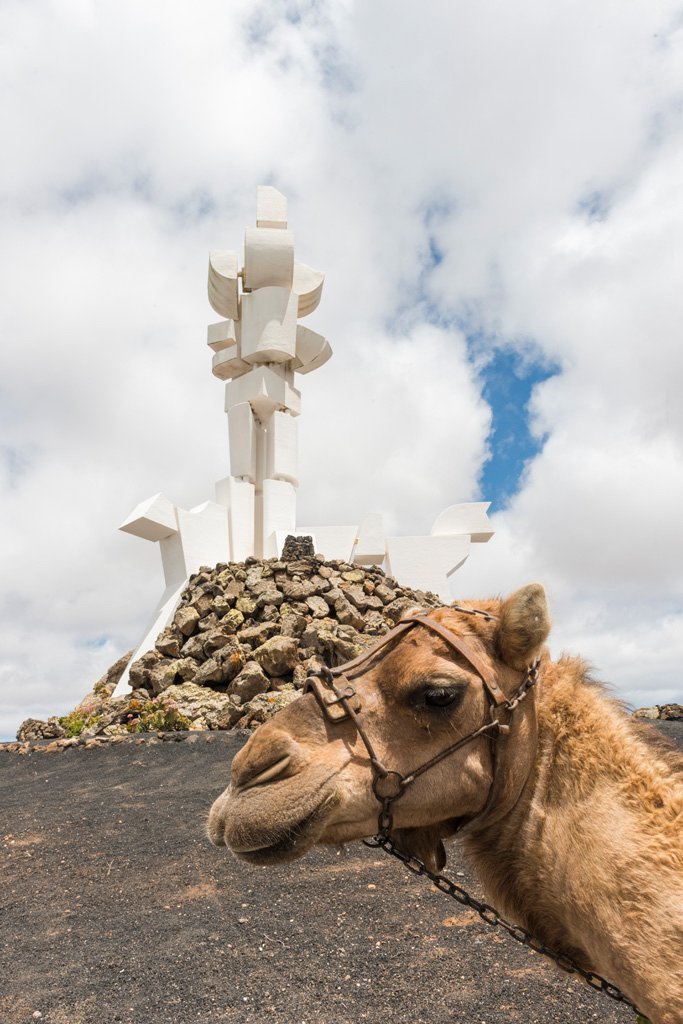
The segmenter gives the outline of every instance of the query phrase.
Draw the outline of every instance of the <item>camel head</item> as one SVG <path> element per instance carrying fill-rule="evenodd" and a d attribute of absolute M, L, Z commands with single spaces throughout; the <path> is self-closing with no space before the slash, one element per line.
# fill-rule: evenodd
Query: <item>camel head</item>
<path fill-rule="evenodd" d="M 226 845 L 244 861 L 264 865 L 296 859 L 316 844 L 337 844 L 375 834 L 380 806 L 372 788 L 373 775 L 368 752 L 352 719 L 331 721 L 312 693 L 307 693 L 263 724 L 233 760 L 230 785 L 210 808 L 208 835 L 215 845 Z M 432 630 L 417 624 L 352 674 L 352 683 L 360 705 L 359 717 L 377 756 L 386 767 L 404 776 L 491 720 L 491 697 L 475 667 Z M 438 870 L 446 863 L 442 839 L 483 813 L 487 819 L 515 803 L 530 771 L 536 741 L 533 694 L 512 714 L 510 734 L 494 739 L 484 736 L 474 739 L 418 776 L 392 805 L 393 833 L 399 845 Z M 516 592 L 507 599 L 461 604 L 461 608 L 480 608 L 495 617 L 490 619 L 444 607 L 429 615 L 464 643 L 506 696 L 516 692 L 527 667 L 540 653 L 551 627 L 543 588 L 535 583 Z"/>

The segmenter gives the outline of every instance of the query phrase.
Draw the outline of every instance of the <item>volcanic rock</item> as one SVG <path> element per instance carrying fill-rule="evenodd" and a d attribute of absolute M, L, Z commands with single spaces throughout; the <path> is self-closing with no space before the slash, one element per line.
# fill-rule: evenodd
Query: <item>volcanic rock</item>
<path fill-rule="evenodd" d="M 114 701 L 109 698 L 131 655 L 120 658 L 96 684 L 70 715 L 43 721 L 31 719 L 22 724 L 17 737 L 23 741 L 46 739 L 96 742 L 104 735 L 115 739 L 129 732 L 198 729 L 254 728 L 299 695 L 309 669 L 336 666 L 351 659 L 393 627 L 408 610 L 435 608 L 442 603 L 435 595 L 404 588 L 377 567 L 359 567 L 343 561 L 326 559 L 296 537 L 280 559 L 262 560 L 251 558 L 244 563 L 222 563 L 214 568 L 204 567 L 190 578 L 171 622 L 160 634 L 154 647 L 130 665 L 129 678 L 135 692 Z"/>

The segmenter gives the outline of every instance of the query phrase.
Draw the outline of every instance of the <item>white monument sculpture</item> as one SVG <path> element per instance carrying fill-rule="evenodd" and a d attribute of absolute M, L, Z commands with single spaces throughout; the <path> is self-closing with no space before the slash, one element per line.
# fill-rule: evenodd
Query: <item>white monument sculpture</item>
<path fill-rule="evenodd" d="M 333 351 L 325 338 L 296 321 L 318 308 L 325 275 L 295 260 L 293 234 L 288 230 L 286 198 L 272 186 L 258 187 L 256 228 L 246 228 L 242 270 L 236 252 L 220 250 L 209 254 L 208 301 L 223 320 L 208 327 L 208 346 L 213 350 L 212 373 L 225 382 L 225 407 L 229 423 L 230 475 L 215 484 L 215 499 L 185 511 L 158 493 L 136 507 L 119 529 L 160 544 L 166 587 L 151 624 L 130 662 L 149 650 L 174 613 L 189 576 L 204 565 L 280 556 L 287 535 L 311 535 L 316 552 L 359 565 L 380 565 L 403 585 L 431 591 L 450 602 L 448 579 L 466 560 L 471 542 L 488 541 L 493 534 L 487 516 L 488 503 L 453 504 L 438 515 L 428 536 L 385 537 L 381 514 L 370 513 L 352 525 L 296 526 L 296 489 L 298 485 L 297 419 L 301 411 L 301 394 L 294 386 L 294 374 L 306 374 L 329 361 Z M 130 691 L 127 670 L 114 695 Z"/>

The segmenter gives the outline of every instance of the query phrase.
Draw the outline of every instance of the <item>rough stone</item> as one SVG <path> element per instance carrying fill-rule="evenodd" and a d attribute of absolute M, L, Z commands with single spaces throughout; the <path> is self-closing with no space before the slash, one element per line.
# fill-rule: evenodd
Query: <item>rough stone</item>
<path fill-rule="evenodd" d="M 251 700 L 243 709 L 243 716 L 238 723 L 243 728 L 262 723 L 268 720 L 274 714 L 300 697 L 300 692 L 292 686 L 279 691 L 260 694 Z"/>
<path fill-rule="evenodd" d="M 239 697 L 242 703 L 246 703 L 258 694 L 268 692 L 270 685 L 270 681 L 257 661 L 248 661 L 231 683 L 228 692 Z"/>
<path fill-rule="evenodd" d="M 645 707 L 638 709 L 633 712 L 633 717 L 638 719 L 649 720 L 655 720 L 659 719 L 659 707 L 656 706 L 652 707 Z"/>
<path fill-rule="evenodd" d="M 354 584 L 347 587 L 345 592 L 348 599 L 359 611 L 372 610 L 381 610 L 384 606 L 382 600 L 376 596 L 366 594 L 360 586 Z"/>
<path fill-rule="evenodd" d="M 288 535 L 285 540 L 282 552 L 282 562 L 295 560 L 299 560 L 306 557 L 312 557 L 315 553 L 313 539 L 311 535 L 297 537 L 292 535 Z"/>
<path fill-rule="evenodd" d="M 234 638 L 230 638 L 229 643 L 215 653 L 215 659 L 221 667 L 224 681 L 229 683 L 240 672 L 245 663 L 245 653 L 240 643 Z"/>
<path fill-rule="evenodd" d="M 353 583 L 362 583 L 364 579 L 364 574 L 362 570 L 355 569 L 350 571 L 342 572 L 341 576 L 343 580 Z"/>
<path fill-rule="evenodd" d="M 110 697 L 120 679 L 134 652 L 130 650 L 116 661 L 93 686 L 93 692 L 105 698 Z"/>
<path fill-rule="evenodd" d="M 204 592 L 200 592 L 192 599 L 190 606 L 196 610 L 201 620 L 203 618 L 211 612 L 213 604 L 213 598 L 211 594 Z"/>
<path fill-rule="evenodd" d="M 254 647 L 262 644 L 277 632 L 277 624 L 274 622 L 264 622 L 248 627 L 240 631 L 240 641 L 249 644 Z"/>
<path fill-rule="evenodd" d="M 225 730 L 232 728 L 243 715 L 244 711 L 236 695 L 230 695 L 230 700 L 221 709 L 217 714 L 215 719 L 216 723 L 215 728 Z"/>
<path fill-rule="evenodd" d="M 235 603 L 236 597 L 234 596 L 229 596 L 224 593 L 219 593 L 214 599 L 212 609 L 217 616 L 221 619 L 229 613 Z"/>
<path fill-rule="evenodd" d="M 189 637 L 194 633 L 197 623 L 199 622 L 200 616 L 196 609 L 188 606 L 181 606 L 177 611 L 174 618 L 174 624 L 184 636 Z"/>
<path fill-rule="evenodd" d="M 364 618 L 357 609 L 352 606 L 348 600 L 343 596 L 336 601 L 334 606 L 336 615 L 339 622 L 343 624 L 349 624 L 353 626 L 357 629 L 362 629 L 364 624 Z"/>
<path fill-rule="evenodd" d="M 180 643 L 177 636 L 164 632 L 155 644 L 156 648 L 163 656 L 175 658 L 179 656 L 180 650 Z"/>
<path fill-rule="evenodd" d="M 209 658 L 200 666 L 192 681 L 196 685 L 201 685 L 206 686 L 212 683 L 222 683 L 225 681 L 223 669 L 219 663 L 215 658 Z"/>
<path fill-rule="evenodd" d="M 388 587 L 385 583 L 380 583 L 375 587 L 374 594 L 382 600 L 385 605 L 389 604 L 397 598 L 397 592 Z"/>
<path fill-rule="evenodd" d="M 287 563 L 287 573 L 291 576 L 302 574 L 309 574 L 314 567 L 312 560 L 302 559 L 297 561 L 292 561 Z"/>
<path fill-rule="evenodd" d="M 380 636 L 388 632 L 389 628 L 380 612 L 371 610 L 365 614 L 363 632 L 370 636 Z"/>
<path fill-rule="evenodd" d="M 51 718 L 46 721 L 30 718 L 21 723 L 17 732 L 17 739 L 20 741 L 32 741 L 44 738 L 64 736 L 66 731 L 58 724 L 57 718 Z"/>
<path fill-rule="evenodd" d="M 282 636 L 300 637 L 306 629 L 308 622 L 306 616 L 295 612 L 282 615 L 280 628 Z"/>
<path fill-rule="evenodd" d="M 236 599 L 236 607 L 245 617 L 252 616 L 256 609 L 256 602 L 250 597 L 243 596 Z"/>
<path fill-rule="evenodd" d="M 399 597 L 385 607 L 385 612 L 392 622 L 396 623 L 409 611 L 417 607 L 422 603 L 417 600 L 407 597 Z"/>
<path fill-rule="evenodd" d="M 221 628 L 215 628 L 205 634 L 204 643 L 204 651 L 209 656 L 226 645 L 230 639 L 232 634 Z"/>
<path fill-rule="evenodd" d="M 220 622 L 221 626 L 235 632 L 242 626 L 245 620 L 244 614 L 238 608 L 232 608 L 221 618 Z"/>
<path fill-rule="evenodd" d="M 206 632 L 215 628 L 218 624 L 218 617 L 215 612 L 211 612 L 199 621 L 197 625 L 198 630 L 202 632 Z"/>
<path fill-rule="evenodd" d="M 160 694 L 175 682 L 177 671 L 177 662 L 164 662 L 158 665 L 150 671 L 149 680 L 151 692 L 156 695 Z"/>
<path fill-rule="evenodd" d="M 203 718 L 209 729 L 219 728 L 219 719 L 222 713 L 236 702 L 230 695 L 216 692 L 191 682 L 181 684 L 171 686 L 165 693 L 165 700 L 171 700 L 177 705 L 177 709 L 180 714 L 192 721 Z"/>
<path fill-rule="evenodd" d="M 189 656 L 178 660 L 176 664 L 177 673 L 183 681 L 190 681 L 194 679 L 200 667 L 199 662 Z"/>
<path fill-rule="evenodd" d="M 254 651 L 254 658 L 267 674 L 272 677 L 282 676 L 293 670 L 298 660 L 297 655 L 298 647 L 297 643 L 293 638 L 280 636 L 273 636 Z"/>
<path fill-rule="evenodd" d="M 322 618 L 329 615 L 330 607 L 323 597 L 314 595 L 306 599 L 306 603 L 315 618 Z"/>

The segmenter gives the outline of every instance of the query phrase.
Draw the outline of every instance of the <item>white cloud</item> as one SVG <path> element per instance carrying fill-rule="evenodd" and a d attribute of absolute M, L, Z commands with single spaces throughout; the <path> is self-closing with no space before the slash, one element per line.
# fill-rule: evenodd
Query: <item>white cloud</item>
<path fill-rule="evenodd" d="M 535 577 L 546 581 L 555 607 L 556 643 L 582 651 L 636 703 L 680 693 L 679 667 L 683 633 L 678 512 L 683 497 L 679 253 L 683 216 L 680 116 L 683 23 L 675 2 L 625 6 L 614 2 L 423 4 L 280 3 L 118 4 L 55 0 L 50 4 L 6 3 L 0 13 L 3 160 L 0 166 L 2 280 L 0 376 L 2 609 L 5 632 L 1 732 L 13 731 L 22 716 L 66 710 L 140 633 L 162 586 L 157 551 L 114 530 L 133 505 L 158 489 L 188 507 L 210 496 L 212 482 L 228 470 L 221 387 L 210 375 L 203 327 L 212 317 L 204 292 L 207 250 L 239 244 L 257 183 L 272 179 L 287 193 L 300 258 L 328 272 L 323 303 L 310 322 L 334 344 L 335 360 L 303 382 L 301 519 L 350 518 L 365 510 L 383 510 L 401 531 L 426 530 L 441 506 L 476 497 L 491 417 L 458 323 L 478 327 L 502 344 L 535 347 L 563 370 L 537 389 L 532 404 L 534 428 L 547 439 L 489 545 L 477 547 L 456 581 L 468 595 L 505 590 Z M 430 236 L 444 258 L 428 260 Z"/>

